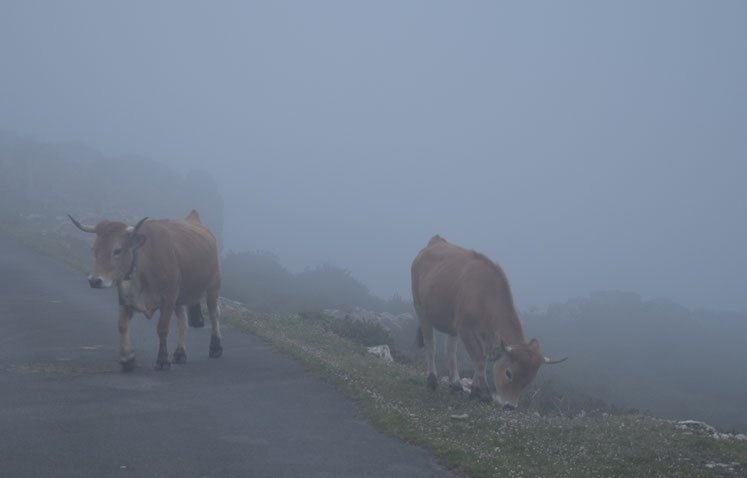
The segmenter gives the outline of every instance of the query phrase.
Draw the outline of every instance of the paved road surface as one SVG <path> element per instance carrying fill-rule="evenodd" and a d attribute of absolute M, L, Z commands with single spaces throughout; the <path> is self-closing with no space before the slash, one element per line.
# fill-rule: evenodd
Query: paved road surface
<path fill-rule="evenodd" d="M 256 338 L 225 326 L 223 358 L 208 359 L 209 328 L 189 329 L 187 345 L 188 362 L 163 373 L 153 370 L 157 349 L 155 323 L 137 314 L 130 329 L 139 365 L 133 374 L 122 374 L 117 361 L 116 296 L 113 290 L 91 290 L 82 274 L 37 254 L 0 232 L 0 451 L 0 477 L 232 477 L 450 477 L 423 451 L 381 435 L 362 420 L 353 407 L 324 384 L 305 373 L 299 364 L 281 355 Z"/>

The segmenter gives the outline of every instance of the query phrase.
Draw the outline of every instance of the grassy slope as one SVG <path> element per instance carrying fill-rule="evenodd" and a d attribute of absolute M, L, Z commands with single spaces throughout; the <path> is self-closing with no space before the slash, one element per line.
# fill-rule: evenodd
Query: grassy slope
<path fill-rule="evenodd" d="M 224 307 L 224 318 L 248 333 L 255 334 L 307 365 L 308 369 L 358 405 L 369 420 L 381 430 L 403 440 L 425 447 L 445 466 L 467 476 L 632 476 L 745 476 L 747 472 L 747 442 L 715 439 L 709 436 L 681 431 L 670 422 L 639 414 L 589 414 L 582 417 L 540 416 L 534 412 L 504 411 L 496 407 L 470 401 L 465 394 L 452 394 L 445 385 L 435 393 L 426 392 L 424 375 L 419 369 L 400 364 L 386 364 L 366 356 L 363 348 L 330 332 L 322 321 L 290 316 L 270 316 L 256 315 L 236 308 Z M 467 414 L 468 419 L 456 419 L 451 416 Z"/>

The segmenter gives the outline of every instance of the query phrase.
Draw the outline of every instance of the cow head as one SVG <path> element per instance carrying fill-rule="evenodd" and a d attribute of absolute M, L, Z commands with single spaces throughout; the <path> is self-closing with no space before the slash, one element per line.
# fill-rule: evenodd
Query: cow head
<path fill-rule="evenodd" d="M 507 345 L 502 343 L 499 349 L 495 351 L 494 357 L 495 361 L 493 368 L 494 380 L 496 391 L 494 399 L 503 405 L 515 408 L 518 404 L 521 391 L 534 379 L 540 366 L 544 364 L 550 364 L 559 363 L 567 359 L 567 357 L 559 360 L 552 360 L 540 353 L 539 342 L 533 338 L 528 344 Z"/>
<path fill-rule="evenodd" d="M 122 222 L 104 220 L 95 226 L 83 225 L 69 215 L 73 223 L 82 231 L 97 234 L 93 246 L 95 262 L 93 269 L 88 277 L 89 285 L 93 288 L 108 288 L 113 286 L 125 279 L 127 275 L 133 271 L 136 259 L 136 251 L 146 242 L 146 237 L 138 231 L 147 218 L 143 218 L 134 226 L 129 226 Z"/>

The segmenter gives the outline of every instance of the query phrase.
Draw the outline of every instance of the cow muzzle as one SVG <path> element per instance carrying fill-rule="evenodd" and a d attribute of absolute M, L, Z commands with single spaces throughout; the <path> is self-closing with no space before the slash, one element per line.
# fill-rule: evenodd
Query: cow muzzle
<path fill-rule="evenodd" d="M 89 276 L 88 281 L 91 288 L 108 288 L 112 287 L 112 282 L 103 278 L 99 276 Z"/>
<path fill-rule="evenodd" d="M 494 403 L 497 403 L 505 409 L 509 410 L 517 408 L 518 404 L 518 402 L 516 403 L 512 403 L 509 401 L 505 399 L 496 393 L 493 393 L 492 396 Z"/>

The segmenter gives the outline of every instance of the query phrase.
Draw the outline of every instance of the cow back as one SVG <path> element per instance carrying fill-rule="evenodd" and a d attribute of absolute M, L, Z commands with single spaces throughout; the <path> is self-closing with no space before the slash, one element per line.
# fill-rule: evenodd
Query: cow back
<path fill-rule="evenodd" d="M 142 251 L 140 274 L 151 290 L 157 290 L 167 294 L 172 293 L 177 295 L 176 304 L 193 304 L 200 300 L 207 289 L 220 287 L 221 278 L 215 238 L 208 228 L 191 218 L 174 220 L 162 219 L 149 221 L 143 224 L 140 231 L 147 239 Z"/>
<path fill-rule="evenodd" d="M 435 329 L 455 336 L 459 320 L 476 320 L 487 323 L 498 335 L 506 337 L 509 341 L 519 340 L 523 341 L 523 332 L 515 310 L 509 283 L 502 269 L 483 254 L 450 243 L 436 235 L 423 250 L 422 249 L 413 262 L 411 271 L 412 275 L 413 299 L 418 314 L 426 318 Z"/>

